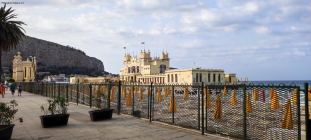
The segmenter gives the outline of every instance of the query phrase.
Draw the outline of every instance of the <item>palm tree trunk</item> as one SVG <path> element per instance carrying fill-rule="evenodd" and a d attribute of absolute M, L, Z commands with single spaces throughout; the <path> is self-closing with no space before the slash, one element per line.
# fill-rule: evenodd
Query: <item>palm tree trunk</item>
<path fill-rule="evenodd" d="M 3 69 L 2 68 L 2 50 L 0 48 L 0 82 L 2 82 Z"/>

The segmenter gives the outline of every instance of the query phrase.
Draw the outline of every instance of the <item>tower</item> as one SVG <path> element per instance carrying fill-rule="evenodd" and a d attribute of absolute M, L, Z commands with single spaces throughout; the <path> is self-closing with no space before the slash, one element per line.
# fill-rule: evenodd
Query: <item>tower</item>
<path fill-rule="evenodd" d="M 162 55 L 161 58 L 162 60 L 166 60 L 169 61 L 169 59 L 168 52 L 166 52 L 162 51 Z"/>

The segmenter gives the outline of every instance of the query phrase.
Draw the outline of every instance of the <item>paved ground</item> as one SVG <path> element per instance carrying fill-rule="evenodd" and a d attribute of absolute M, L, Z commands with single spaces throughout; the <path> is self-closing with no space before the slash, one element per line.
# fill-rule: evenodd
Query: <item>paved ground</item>
<path fill-rule="evenodd" d="M 16 95 L 13 97 L 7 90 L 5 98 L 0 97 L 0 102 L 7 102 L 13 99 L 17 100 L 19 105 L 18 107 L 18 111 L 15 117 L 23 117 L 24 121 L 22 124 L 18 121 L 14 122 L 15 126 L 13 131 L 12 140 L 57 140 L 61 139 L 68 140 L 72 139 L 77 140 L 83 139 L 90 140 L 94 139 L 107 140 L 123 139 L 134 140 L 153 140 L 151 139 L 160 140 L 179 139 L 204 140 L 208 139 L 215 140 L 221 140 L 225 138 L 214 135 L 202 135 L 199 133 L 166 125 L 161 124 L 154 122 L 150 123 L 147 121 L 129 116 L 113 114 L 113 119 L 99 122 L 91 122 L 88 111 L 92 109 L 88 107 L 74 104 L 70 104 L 69 109 L 70 118 L 67 126 L 48 128 L 42 128 L 39 116 L 44 114 L 40 109 L 40 105 L 46 104 L 46 97 L 23 92 L 21 97 Z"/>

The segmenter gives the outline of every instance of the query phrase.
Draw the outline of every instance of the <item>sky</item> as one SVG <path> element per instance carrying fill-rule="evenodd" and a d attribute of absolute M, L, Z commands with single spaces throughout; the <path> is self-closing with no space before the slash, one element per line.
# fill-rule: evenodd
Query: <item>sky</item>
<path fill-rule="evenodd" d="M 20 4 L 8 4 L 7 6 L 13 8 L 18 16 L 17 20 L 23 21 L 28 25 L 23 27 L 26 31 L 26 35 L 60 44 L 77 48 L 83 51 L 89 56 L 100 59 L 104 64 L 105 70 L 111 73 L 118 74 L 123 65 L 124 54 L 129 53 L 138 57 L 141 50 L 150 50 L 152 57 L 159 56 L 163 50 L 169 53 L 171 67 L 180 69 L 201 67 L 201 68 L 224 69 L 225 73 L 236 73 L 238 79 L 248 77 L 249 81 L 258 80 L 311 80 L 311 0 L 216 0 L 193 0 L 189 1 L 181 0 L 71 0 L 25 0 Z M 7 0 L 4 2 L 17 2 Z M 145 42 L 144 46 L 141 42 Z"/>

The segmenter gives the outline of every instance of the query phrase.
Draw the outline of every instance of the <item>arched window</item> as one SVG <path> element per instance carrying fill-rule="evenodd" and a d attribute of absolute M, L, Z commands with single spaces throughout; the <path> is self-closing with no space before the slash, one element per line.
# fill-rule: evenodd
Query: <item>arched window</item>
<path fill-rule="evenodd" d="M 160 66 L 160 73 L 164 73 L 166 69 L 166 65 L 162 64 Z"/>
<path fill-rule="evenodd" d="M 128 73 L 130 73 L 130 67 L 128 67 Z"/>
<path fill-rule="evenodd" d="M 169 83 L 170 81 L 170 75 L 168 74 L 167 76 L 169 77 L 167 78 Z"/>
<path fill-rule="evenodd" d="M 139 66 L 137 66 L 136 71 L 137 69 L 137 73 L 139 73 Z"/>
<path fill-rule="evenodd" d="M 175 74 L 175 82 L 178 82 L 177 74 Z"/>
<path fill-rule="evenodd" d="M 171 81 L 174 82 L 174 76 L 175 75 L 171 74 Z"/>
<path fill-rule="evenodd" d="M 132 73 L 135 73 L 135 66 L 132 66 Z"/>

